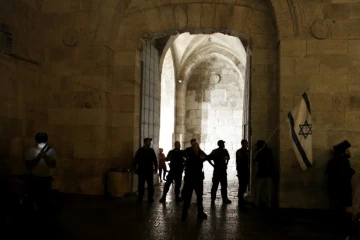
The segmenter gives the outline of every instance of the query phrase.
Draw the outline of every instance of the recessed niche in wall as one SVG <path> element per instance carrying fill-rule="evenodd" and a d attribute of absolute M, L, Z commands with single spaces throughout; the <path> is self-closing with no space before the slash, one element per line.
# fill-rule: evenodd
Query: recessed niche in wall
<path fill-rule="evenodd" d="M 212 74 L 211 72 L 210 81 L 211 83 L 216 84 L 220 82 L 221 80 L 221 75 L 213 72 Z"/>
<path fill-rule="evenodd" d="M 14 53 L 13 52 L 13 36 L 11 32 L 10 31 L 8 26 L 2 24 L 1 26 L 0 24 L 0 52 L 4 52 L 10 54 Z"/>

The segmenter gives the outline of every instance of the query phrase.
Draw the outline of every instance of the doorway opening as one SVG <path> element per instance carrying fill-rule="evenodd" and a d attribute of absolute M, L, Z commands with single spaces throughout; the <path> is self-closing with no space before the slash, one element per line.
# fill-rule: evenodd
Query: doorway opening
<path fill-rule="evenodd" d="M 155 41 L 148 41 L 144 43 L 143 52 L 143 60 L 148 62 L 142 63 L 143 75 L 142 93 L 141 138 L 149 136 L 153 138 L 153 149 L 163 148 L 166 155 L 173 147 L 174 141 L 180 141 L 183 149 L 190 146 L 190 139 L 195 138 L 207 155 L 217 147 L 217 140 L 225 140 L 225 148 L 229 151 L 230 157 L 228 168 L 228 181 L 237 181 L 236 174 L 236 161 L 235 153 L 241 146 L 241 140 L 245 138 L 251 143 L 250 124 L 250 109 L 249 92 L 250 82 L 249 46 L 248 41 L 245 47 L 240 38 L 226 35 L 221 33 L 207 34 L 196 34 L 184 33 L 164 38 L 166 42 L 162 39 L 160 44 Z M 210 164 L 204 163 L 205 181 L 211 181 L 213 169 Z"/>

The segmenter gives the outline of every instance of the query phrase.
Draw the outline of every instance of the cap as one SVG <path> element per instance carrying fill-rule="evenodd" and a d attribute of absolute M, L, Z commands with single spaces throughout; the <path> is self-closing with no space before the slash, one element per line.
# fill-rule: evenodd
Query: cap
<path fill-rule="evenodd" d="M 217 144 L 219 145 L 221 143 L 225 143 L 225 141 L 221 140 L 219 140 Z"/>
<path fill-rule="evenodd" d="M 149 140 L 152 141 L 152 138 L 144 138 L 143 142 L 144 140 L 144 142 Z"/>
<path fill-rule="evenodd" d="M 334 151 L 337 152 L 343 152 L 347 149 L 351 147 L 351 144 L 346 140 L 344 140 L 344 141 L 334 146 L 333 147 Z"/>

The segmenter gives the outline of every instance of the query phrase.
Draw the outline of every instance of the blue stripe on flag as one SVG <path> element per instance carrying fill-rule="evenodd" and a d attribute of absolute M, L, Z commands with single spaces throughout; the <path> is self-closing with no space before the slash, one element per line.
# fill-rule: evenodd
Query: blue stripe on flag
<path fill-rule="evenodd" d="M 303 161 L 307 167 L 311 167 L 311 164 L 307 157 L 307 156 L 300 142 L 294 129 L 294 119 L 291 113 L 289 111 L 288 115 L 289 121 L 290 119 L 291 128 L 291 132 L 292 138 L 303 160 Z"/>
<path fill-rule="evenodd" d="M 307 95 L 306 92 L 305 92 L 302 97 L 303 97 L 303 98 L 305 102 L 309 113 L 311 114 L 311 112 L 310 103 Z"/>

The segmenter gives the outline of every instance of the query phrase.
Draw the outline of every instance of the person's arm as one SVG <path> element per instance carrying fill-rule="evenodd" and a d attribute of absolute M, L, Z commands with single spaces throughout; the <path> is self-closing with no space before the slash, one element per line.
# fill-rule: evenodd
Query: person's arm
<path fill-rule="evenodd" d="M 169 151 L 167 157 L 165 159 L 166 163 L 167 162 L 171 161 L 172 157 L 172 151 L 173 150 Z"/>
<path fill-rule="evenodd" d="M 184 152 L 184 156 L 186 159 L 190 157 L 190 155 L 191 147 L 189 147 L 185 149 Z"/>
<path fill-rule="evenodd" d="M 349 171 L 349 175 L 352 176 L 355 174 L 355 170 L 351 168 L 351 165 L 349 160 L 347 158 L 347 162 L 346 162 L 348 166 Z"/>
<path fill-rule="evenodd" d="M 226 150 L 226 154 L 227 160 L 226 159 L 226 164 L 227 166 L 230 159 L 230 156 L 227 149 L 224 150 Z"/>
<path fill-rule="evenodd" d="M 42 150 L 39 155 L 41 155 L 41 158 L 43 158 L 50 169 L 51 168 L 55 168 L 56 166 L 56 154 L 55 150 L 51 148 L 48 152 L 49 153 L 44 153 Z"/>
<path fill-rule="evenodd" d="M 139 159 L 139 153 L 140 149 L 139 148 L 136 152 L 132 166 L 133 167 L 133 171 L 136 173 L 138 165 Z"/>
<path fill-rule="evenodd" d="M 239 164 L 241 156 L 241 152 L 242 151 L 238 150 L 236 152 L 236 169 L 238 170 L 240 166 L 240 162 Z"/>
<path fill-rule="evenodd" d="M 34 153 L 33 155 L 32 149 L 29 149 L 26 153 L 25 157 L 26 161 L 25 163 L 27 168 L 30 170 L 31 170 L 38 164 L 41 159 L 41 157 L 39 153 L 36 157 L 33 157 Z"/>
<path fill-rule="evenodd" d="M 38 164 L 41 159 L 40 154 L 38 156 L 30 160 L 27 160 L 26 163 L 27 168 L 31 170 L 32 169 Z"/>
<path fill-rule="evenodd" d="M 155 151 L 152 149 L 153 155 L 152 153 L 153 157 L 152 155 L 153 163 L 155 167 L 154 173 L 157 173 L 158 167 L 158 163 Z"/>
<path fill-rule="evenodd" d="M 208 161 L 210 165 L 214 167 L 214 163 L 213 165 L 212 161 L 214 157 L 214 151 L 213 151 L 208 155 L 207 155 L 204 153 L 206 157 L 204 161 L 208 160 L 206 161 Z"/>
<path fill-rule="evenodd" d="M 357 223 L 358 221 L 358 216 L 360 212 L 360 189 L 359 182 L 358 182 L 356 187 L 353 201 L 352 208 L 352 218 L 353 222 Z"/>

